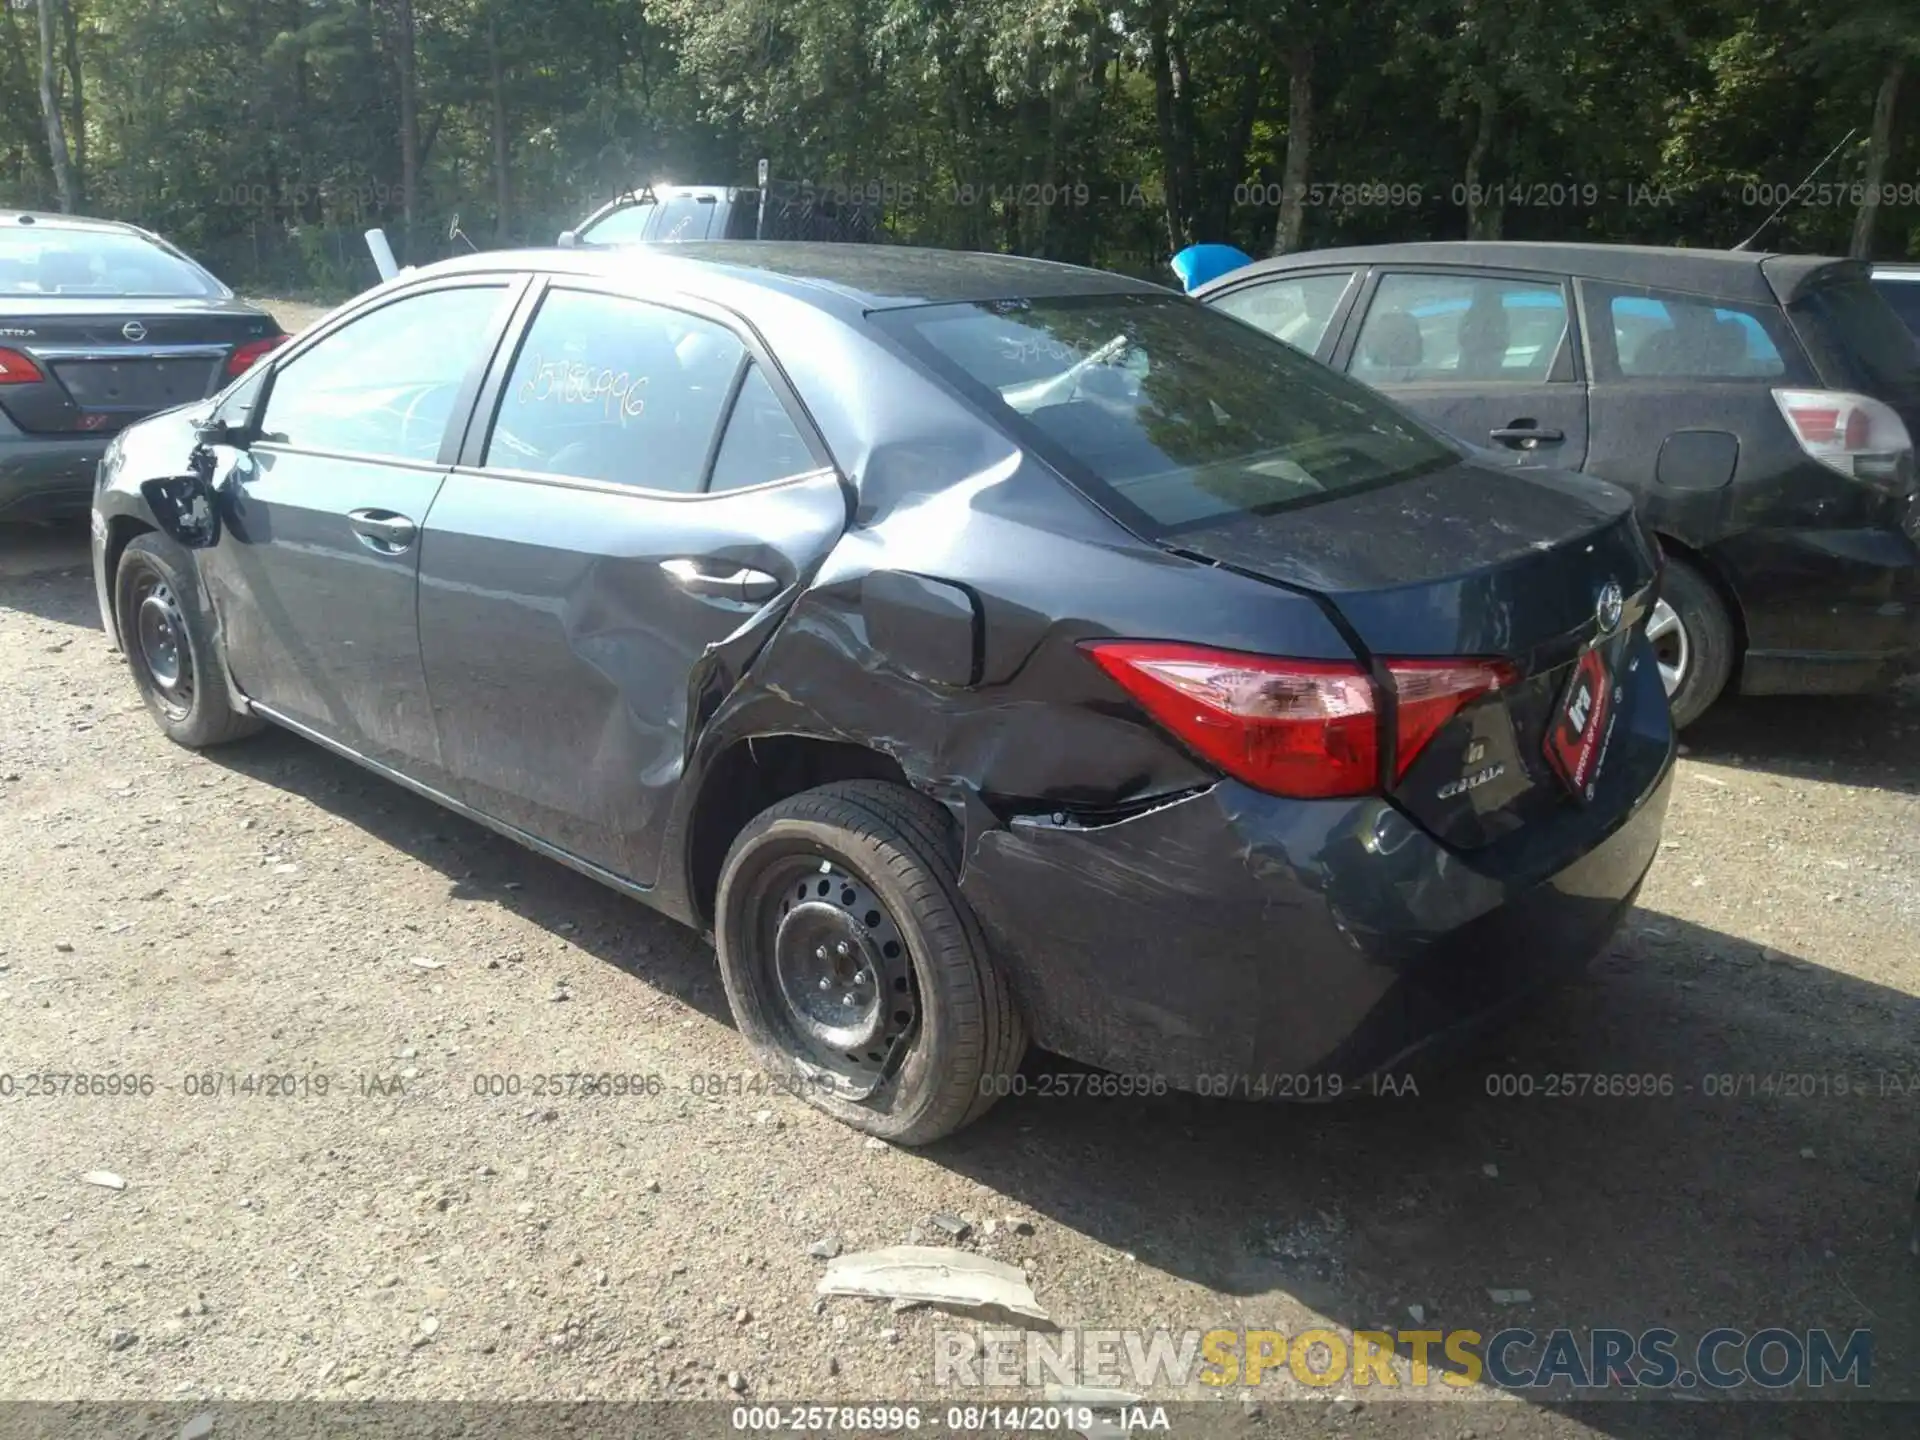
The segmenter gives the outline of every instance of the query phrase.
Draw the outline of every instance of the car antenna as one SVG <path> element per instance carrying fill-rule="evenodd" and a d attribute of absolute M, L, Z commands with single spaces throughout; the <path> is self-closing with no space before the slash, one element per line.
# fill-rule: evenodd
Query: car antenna
<path fill-rule="evenodd" d="M 1735 251 L 1745 251 L 1750 249 L 1754 243 L 1829 163 L 1858 133 L 1858 126 L 1849 129 L 1844 137 L 1782 201 L 1761 223 L 1752 234 L 1731 248 Z"/>

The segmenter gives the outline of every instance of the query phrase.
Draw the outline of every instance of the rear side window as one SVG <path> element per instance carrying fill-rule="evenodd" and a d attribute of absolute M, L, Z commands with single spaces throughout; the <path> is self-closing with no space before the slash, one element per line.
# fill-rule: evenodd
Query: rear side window
<path fill-rule="evenodd" d="M 1615 374 L 1626 379 L 1722 379 L 1783 377 L 1789 369 L 1781 340 L 1774 333 L 1779 327 L 1777 315 L 1760 308 L 1643 288 L 1625 289 L 1594 284 L 1588 287 L 1589 315 L 1598 314 L 1612 343 Z"/>
<path fill-rule="evenodd" d="M 1375 384 L 1470 380 L 1477 381 L 1543 383 L 1550 379 L 1568 330 L 1564 287 L 1550 282 L 1468 275 L 1386 274 L 1376 288 L 1349 369 L 1356 378 Z"/>
<path fill-rule="evenodd" d="M 1315 353 L 1350 282 L 1352 271 L 1331 274 L 1288 277 L 1240 287 L 1209 302 L 1216 308 L 1249 323 L 1309 354 Z"/>
<path fill-rule="evenodd" d="M 1920 274 L 1908 279 L 1895 279 L 1875 280 L 1874 286 L 1911 332 L 1920 339 Z"/>
<path fill-rule="evenodd" d="M 1267 513 L 1422 474 L 1458 462 L 1460 454 L 1387 400 L 1291 348 L 1185 297 L 1129 294 L 939 305 L 882 312 L 875 320 L 1091 496 L 1144 534 L 1166 534 L 1241 513 Z"/>
<path fill-rule="evenodd" d="M 815 469 L 818 464 L 778 396 L 757 363 L 749 366 L 719 449 L 708 488 L 717 492 L 767 483 Z"/>
<path fill-rule="evenodd" d="M 483 461 L 484 465 L 541 474 L 616 483 L 652 490 L 690 492 L 700 490 L 708 455 L 745 348 L 727 328 L 691 314 L 626 298 L 567 289 L 548 293 L 525 336 L 501 397 Z"/>
<path fill-rule="evenodd" d="M 1882 397 L 1906 399 L 1920 392 L 1920 347 L 1878 290 L 1863 278 L 1818 286 L 1795 302 L 1788 311 L 1823 376 L 1834 386 Z"/>

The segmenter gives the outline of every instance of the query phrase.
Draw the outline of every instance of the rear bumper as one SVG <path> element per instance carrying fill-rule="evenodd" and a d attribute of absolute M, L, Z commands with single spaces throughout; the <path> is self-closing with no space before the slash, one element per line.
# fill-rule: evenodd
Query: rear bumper
<path fill-rule="evenodd" d="M 1892 528 L 1752 532 L 1714 552 L 1740 598 L 1748 634 L 1740 681 L 1742 694 L 1849 694 L 1884 688 L 1920 664 L 1920 549 L 1906 532 Z"/>
<path fill-rule="evenodd" d="M 0 434 L 0 522 L 48 518 L 85 513 L 89 508 L 97 467 L 112 437 L 103 435 L 61 439 L 44 439 L 15 434 Z"/>
<path fill-rule="evenodd" d="M 1609 942 L 1657 853 L 1671 783 L 1672 733 L 1658 682 L 1633 686 L 1594 804 L 1474 853 L 1450 852 L 1383 799 L 1318 802 L 1283 801 L 1228 782 L 1124 821 L 1095 828 L 1026 820 L 973 837 L 962 884 L 1010 976 L 1036 1043 L 1092 1065 L 1212 1093 L 1310 1093 L 1299 1079 L 1356 1081 L 1506 1009 L 1520 998 L 1577 974 Z"/>

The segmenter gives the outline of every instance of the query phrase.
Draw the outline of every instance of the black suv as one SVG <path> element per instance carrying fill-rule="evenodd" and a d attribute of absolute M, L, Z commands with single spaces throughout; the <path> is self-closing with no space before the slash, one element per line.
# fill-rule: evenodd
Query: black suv
<path fill-rule="evenodd" d="M 1584 471 L 1627 487 L 1668 556 L 1662 601 L 1648 622 L 1678 724 L 1696 719 L 1731 682 L 1741 694 L 1850 693 L 1881 687 L 1909 669 L 1920 647 L 1920 516 L 1912 435 L 1920 430 L 1920 353 L 1861 262 L 1743 252 L 1529 242 L 1438 242 L 1303 252 L 1239 269 L 1197 292 L 1200 298 L 1369 383 L 1464 441 L 1527 463 Z"/>

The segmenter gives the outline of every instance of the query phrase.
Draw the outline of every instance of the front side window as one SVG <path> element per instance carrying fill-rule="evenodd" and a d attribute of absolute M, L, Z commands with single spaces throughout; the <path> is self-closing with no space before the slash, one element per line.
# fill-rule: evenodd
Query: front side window
<path fill-rule="evenodd" d="M 653 490 L 692 492 L 701 488 L 715 433 L 746 351 L 737 337 L 723 326 L 684 312 L 628 298 L 558 288 L 547 295 L 524 338 L 501 397 L 483 461 L 486 466 L 547 475 L 615 483 Z"/>
<path fill-rule="evenodd" d="M 984 406 L 1075 483 L 1144 532 L 1163 534 L 1242 513 L 1265 513 L 1423 474 L 1458 461 L 1458 453 L 1388 401 L 1280 342 L 1184 297 L 1128 294 L 953 304 L 892 310 L 875 317 L 935 371 Z"/>
<path fill-rule="evenodd" d="M 1569 328 L 1563 288 L 1559 284 L 1497 277 L 1408 273 L 1386 275 L 1378 282 L 1348 370 L 1354 377 L 1371 384 L 1461 381 L 1543 383 L 1549 380 Z"/>
<path fill-rule="evenodd" d="M 1642 288 L 1626 289 L 1593 285 L 1588 287 L 1590 315 L 1596 298 L 1603 303 L 1620 377 L 1631 379 L 1649 378 L 1726 379 L 1782 376 L 1788 367 L 1763 311 L 1753 307 Z"/>
<path fill-rule="evenodd" d="M 263 440 L 303 449 L 347 453 L 426 463 L 435 460 L 470 368 L 485 358 L 483 351 L 507 291 L 502 285 L 435 289 L 397 299 L 345 325 L 275 370 L 261 426 Z"/>
<path fill-rule="evenodd" d="M 580 239 L 593 244 L 688 241 L 707 239 L 718 202 L 713 194 L 669 194 L 662 198 L 644 200 L 617 210 L 583 232 Z"/>
<path fill-rule="evenodd" d="M 1307 353 L 1315 354 L 1350 282 L 1352 271 L 1330 274 L 1290 277 L 1243 286 L 1210 301 L 1215 307 L 1253 325 Z"/>

